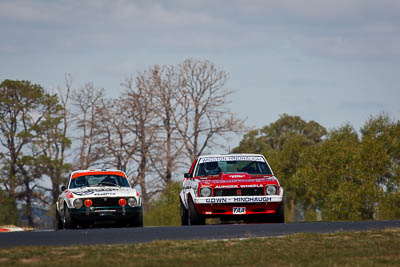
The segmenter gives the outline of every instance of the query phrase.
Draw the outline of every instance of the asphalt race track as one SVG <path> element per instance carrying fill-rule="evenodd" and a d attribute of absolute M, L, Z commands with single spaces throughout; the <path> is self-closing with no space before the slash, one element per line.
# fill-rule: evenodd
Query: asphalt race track
<path fill-rule="evenodd" d="M 296 233 L 325 233 L 341 231 L 358 231 L 391 228 L 400 228 L 400 220 L 393 221 L 370 221 L 348 222 L 320 222 L 298 223 L 276 224 L 226 224 L 218 225 L 163 227 L 121 228 L 75 229 L 77 230 L 12 232 L 0 234 L 0 248 L 20 246 L 58 246 L 105 244 L 116 244 L 146 242 L 150 242 L 156 240 L 189 240 L 196 239 L 209 240 L 239 238 L 281 236 Z"/>

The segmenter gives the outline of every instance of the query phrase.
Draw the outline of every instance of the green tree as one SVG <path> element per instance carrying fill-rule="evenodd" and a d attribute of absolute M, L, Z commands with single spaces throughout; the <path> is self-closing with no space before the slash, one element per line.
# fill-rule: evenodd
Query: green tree
<path fill-rule="evenodd" d="M 0 225 L 16 225 L 18 221 L 18 216 L 16 200 L 8 196 L 8 193 L 0 189 Z"/>
<path fill-rule="evenodd" d="M 265 140 L 265 136 L 262 135 L 262 131 L 260 129 L 250 130 L 247 134 L 244 135 L 242 140 L 240 141 L 239 146 L 233 149 L 232 150 L 233 153 L 250 153 L 265 154 L 273 150 L 270 144 Z"/>
<path fill-rule="evenodd" d="M 5 152 L 2 162 L 2 166 L 3 178 L 1 182 L 11 197 L 15 198 L 19 198 L 17 187 L 21 184 L 20 175 L 20 162 L 24 154 L 25 149 L 32 139 L 32 133 L 33 129 L 43 118 L 40 104 L 43 93 L 43 88 L 38 85 L 33 85 L 28 81 L 19 81 L 5 80 L 0 85 L 0 126 L 1 134 L 0 138 L 1 144 Z M 33 114 L 37 115 L 34 118 Z"/>
<path fill-rule="evenodd" d="M 323 136 L 327 134 L 327 130 L 322 126 L 315 121 L 311 121 L 307 122 L 302 119 L 298 116 L 291 116 L 287 114 L 282 114 L 279 119 L 275 122 L 263 127 L 260 131 L 261 137 L 266 144 L 269 144 L 272 149 L 281 151 L 286 141 L 293 136 L 297 135 L 304 136 L 308 140 L 310 144 L 313 144 L 321 142 Z"/>
<path fill-rule="evenodd" d="M 301 167 L 303 163 L 301 160 L 304 152 L 308 147 L 314 147 L 315 145 L 304 135 L 297 134 L 287 138 L 280 152 L 275 150 L 267 154 L 269 162 L 273 168 L 279 180 L 285 191 L 285 202 L 287 210 L 286 215 L 288 221 L 294 221 L 301 220 L 302 215 L 307 207 L 307 204 L 300 207 L 296 206 L 297 199 L 302 196 L 302 192 L 298 192 L 298 189 L 293 180 L 297 169 Z M 303 204 L 307 203 L 306 201 L 302 201 Z"/>
<path fill-rule="evenodd" d="M 388 115 L 381 114 L 370 118 L 365 124 L 361 130 L 362 135 L 363 169 L 364 173 L 370 180 L 374 178 L 377 185 L 383 189 L 382 193 L 379 197 L 377 217 L 381 219 L 392 219 L 400 217 L 400 191 L 399 193 L 400 177 L 400 121 L 395 122 L 390 119 Z"/>
<path fill-rule="evenodd" d="M 324 142 L 303 154 L 302 160 L 304 164 L 296 171 L 294 182 L 294 186 L 298 188 L 298 192 L 303 192 L 303 196 L 300 199 L 313 206 L 315 210 L 320 210 L 323 220 L 347 220 L 374 219 L 375 209 L 376 204 L 384 190 L 377 183 L 377 176 L 369 169 L 365 170 L 365 165 L 369 165 L 368 160 L 374 161 L 374 158 L 364 159 L 363 146 L 358 137 L 358 135 L 350 125 L 346 125 L 338 129 L 332 130 Z"/>
<path fill-rule="evenodd" d="M 32 208 L 33 202 L 37 200 L 44 200 L 44 195 L 38 183 L 42 177 L 42 173 L 40 169 L 42 154 L 40 148 L 43 144 L 40 140 L 44 129 L 54 123 L 48 118 L 52 117 L 48 114 L 56 114 L 58 109 L 57 99 L 55 95 L 48 94 L 40 85 L 32 84 L 28 81 L 21 81 L 5 80 L 0 85 L 0 142 L 4 152 L 1 158 L 1 183 L 11 198 L 25 202 L 26 206 L 24 215 L 28 218 L 28 225 L 33 226 L 34 222 Z"/>

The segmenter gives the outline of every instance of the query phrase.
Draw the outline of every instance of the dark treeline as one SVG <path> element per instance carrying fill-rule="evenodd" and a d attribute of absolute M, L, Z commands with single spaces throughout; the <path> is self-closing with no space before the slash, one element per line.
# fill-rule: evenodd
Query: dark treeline
<path fill-rule="evenodd" d="M 233 92 L 225 88 L 228 77 L 227 73 L 210 62 L 189 59 L 176 66 L 154 66 L 121 84 L 123 93 L 106 98 L 104 89 L 95 87 L 92 83 L 88 83 L 80 88 L 74 89 L 71 75 L 66 75 L 64 87 L 51 91 L 27 81 L 4 80 L 0 86 L 0 223 L 18 223 L 17 202 L 21 205 L 22 215 L 30 226 L 39 226 L 40 218 L 34 214 L 34 208 L 54 209 L 54 204 L 60 192 L 60 186 L 66 183 L 68 175 L 72 170 L 94 168 L 117 168 L 126 172 L 132 185 L 140 189 L 145 207 L 148 210 L 150 200 L 171 182 L 178 169 L 189 164 L 197 156 L 219 145 L 217 139 L 227 134 L 244 130 L 243 121 L 235 116 L 229 109 L 228 98 Z M 51 181 L 48 187 L 44 180 Z"/>

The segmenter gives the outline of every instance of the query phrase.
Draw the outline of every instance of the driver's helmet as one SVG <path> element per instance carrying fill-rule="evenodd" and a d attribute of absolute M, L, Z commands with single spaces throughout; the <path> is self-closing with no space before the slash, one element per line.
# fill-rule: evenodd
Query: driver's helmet
<path fill-rule="evenodd" d="M 218 162 L 208 162 L 206 163 L 205 164 L 205 169 L 208 171 L 216 171 L 218 168 Z"/>
<path fill-rule="evenodd" d="M 75 185 L 79 187 L 83 186 L 87 186 L 88 184 L 87 180 L 86 180 L 85 176 L 83 176 L 75 178 Z"/>

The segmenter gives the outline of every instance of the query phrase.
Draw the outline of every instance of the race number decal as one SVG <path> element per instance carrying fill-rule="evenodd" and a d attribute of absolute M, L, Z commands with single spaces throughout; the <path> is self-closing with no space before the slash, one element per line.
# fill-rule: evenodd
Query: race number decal
<path fill-rule="evenodd" d="M 233 214 L 246 214 L 246 207 L 233 207 Z"/>

